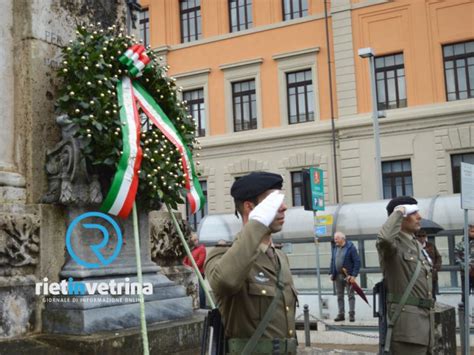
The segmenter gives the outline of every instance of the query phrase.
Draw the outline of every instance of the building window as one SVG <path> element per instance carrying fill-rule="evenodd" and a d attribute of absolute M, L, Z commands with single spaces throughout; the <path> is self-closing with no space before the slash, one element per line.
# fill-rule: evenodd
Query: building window
<path fill-rule="evenodd" d="M 292 196 L 293 206 L 303 206 L 303 180 L 302 173 L 303 172 L 300 171 L 296 172 L 291 172 L 291 176 Z"/>
<path fill-rule="evenodd" d="M 181 40 L 183 43 L 192 41 L 200 39 L 201 35 L 201 19 L 200 0 L 181 0 L 180 2 L 181 36 Z"/>
<path fill-rule="evenodd" d="M 186 211 L 188 222 L 192 228 L 196 231 L 198 230 L 198 226 L 201 221 L 208 213 L 207 191 L 207 181 L 203 180 L 204 181 L 200 181 L 201 187 L 203 194 L 206 199 L 206 202 L 202 209 L 198 211 L 194 214 L 191 214 L 191 208 L 188 201 L 186 199 Z"/>
<path fill-rule="evenodd" d="M 256 101 L 255 80 L 249 80 L 232 83 L 232 96 L 233 108 L 234 130 L 236 132 L 254 129 L 257 129 L 257 114 Z"/>
<path fill-rule="evenodd" d="M 285 20 L 289 20 L 297 18 L 300 18 L 305 16 L 308 15 L 308 7 L 307 0 L 283 0 L 283 19 Z"/>
<path fill-rule="evenodd" d="M 474 164 L 474 153 L 465 153 L 463 154 L 455 154 L 451 155 L 451 167 L 452 171 L 453 189 L 453 193 L 460 193 L 461 191 L 461 185 L 460 170 L 461 162 L 472 164 Z"/>
<path fill-rule="evenodd" d="M 311 74 L 311 69 L 289 73 L 286 74 L 287 84 L 288 115 L 289 123 L 291 124 L 314 121 L 314 98 Z"/>
<path fill-rule="evenodd" d="M 230 31 L 235 32 L 247 29 L 252 27 L 252 0 L 229 0 Z"/>
<path fill-rule="evenodd" d="M 375 58 L 375 64 L 378 110 L 382 110 L 398 108 L 407 106 L 406 92 L 405 87 L 405 75 L 403 54 L 389 55 Z"/>
<path fill-rule="evenodd" d="M 204 94 L 204 90 L 201 88 L 183 92 L 183 100 L 187 101 L 186 105 L 188 108 L 188 112 L 193 118 L 197 124 L 196 131 L 196 136 L 200 137 L 205 136 L 206 132 L 205 123 L 205 115 Z"/>
<path fill-rule="evenodd" d="M 150 38 L 149 17 L 149 9 L 145 9 L 139 12 L 139 38 L 142 40 L 145 47 L 149 45 L 150 45 Z"/>
<path fill-rule="evenodd" d="M 411 163 L 409 159 L 404 160 L 392 161 L 382 163 L 382 169 L 383 185 L 384 199 L 390 199 L 399 196 L 413 196 L 413 188 L 411 167 Z"/>
<path fill-rule="evenodd" d="M 447 100 L 450 101 L 470 98 L 474 98 L 474 41 L 465 42 L 443 46 L 443 52 L 445 76 L 446 92 Z"/>

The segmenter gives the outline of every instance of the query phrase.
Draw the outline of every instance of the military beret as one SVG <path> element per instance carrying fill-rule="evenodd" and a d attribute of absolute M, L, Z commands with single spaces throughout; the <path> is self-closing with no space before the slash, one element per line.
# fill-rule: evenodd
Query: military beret
<path fill-rule="evenodd" d="M 386 207 L 387 213 L 390 216 L 396 207 L 400 205 L 415 205 L 418 203 L 417 200 L 410 196 L 399 196 L 394 198 L 390 201 Z"/>
<path fill-rule="evenodd" d="M 282 189 L 283 179 L 281 175 L 267 172 L 253 172 L 249 174 L 242 177 L 235 181 L 231 188 L 231 196 L 237 201 L 247 201 L 257 197 L 259 195 L 268 190 L 273 189 Z"/>

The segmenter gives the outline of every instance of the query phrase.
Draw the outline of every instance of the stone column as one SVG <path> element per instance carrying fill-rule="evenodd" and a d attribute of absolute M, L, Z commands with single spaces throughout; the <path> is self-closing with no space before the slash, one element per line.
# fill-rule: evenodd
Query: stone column
<path fill-rule="evenodd" d="M 0 339 L 23 335 L 32 331 L 83 334 L 107 330 L 135 327 L 140 324 L 138 302 L 127 300 L 117 305 L 100 298 L 98 293 L 89 296 L 97 302 L 80 303 L 71 299 L 66 302 L 44 305 L 42 294 L 36 295 L 35 284 L 47 278 L 47 282 L 58 282 L 60 278 L 72 278 L 85 282 L 106 282 L 114 278 L 135 281 L 136 271 L 132 226 L 130 220 L 119 223 L 125 238 L 120 257 L 105 269 L 86 269 L 67 257 L 64 249 L 65 229 L 75 217 L 87 210 L 96 210 L 102 198 L 97 178 L 87 176 L 79 150 L 79 142 L 74 142 L 64 117 L 56 117 L 54 111 L 57 83 L 56 72 L 61 60 L 61 50 L 75 35 L 76 25 L 100 22 L 103 28 L 114 24 L 125 28 L 125 1 L 111 0 L 89 1 L 39 0 L 0 0 L 0 33 L 2 40 L 0 51 L 0 72 L 3 81 L 0 85 L 0 325 Z M 160 268 L 151 260 L 148 225 L 148 216 L 141 214 L 141 244 L 144 281 L 153 285 L 153 295 L 147 295 L 146 317 L 149 323 L 188 317 L 192 314 L 191 298 L 186 296 L 184 288 L 173 283 L 160 272 Z M 90 256 L 90 244 L 79 238 L 74 243 L 75 251 L 84 257 Z M 92 232 L 88 241 L 100 241 L 102 236 Z"/>
<path fill-rule="evenodd" d="M 24 188 L 25 184 L 25 180 L 22 174 L 18 173 L 18 167 L 16 163 L 15 136 L 14 95 L 14 55 L 13 16 L 13 2 L 9 0 L 1 0 L 0 5 L 2 9 L 0 13 L 0 38 L 2 38 L 2 45 L 0 48 L 0 76 L 2 79 L 0 86 L 0 110 L 1 114 L 0 119 L 0 193 L 0 203 L 4 203 L 12 201 L 24 200 L 25 194 Z"/>
<path fill-rule="evenodd" d="M 75 38 L 76 25 L 101 22 L 104 27 L 114 24 L 122 24 L 125 28 L 125 2 L 113 0 L 91 1 L 29 0 L 0 0 L 2 4 L 2 16 L 9 12 L 4 9 L 10 9 L 11 17 L 9 26 L 0 20 L 2 28 L 7 27 L 12 35 L 9 54 L 5 55 L 10 64 L 6 72 L 11 72 L 14 79 L 9 91 L 13 96 L 6 122 L 7 143 L 4 153 L 0 147 L 0 185 L 2 185 L 1 174 L 4 160 L 15 168 L 13 172 L 23 174 L 26 185 L 26 203 L 38 203 L 46 188 L 45 162 L 47 150 L 52 148 L 60 139 L 60 131 L 55 121 L 54 106 L 57 85 L 56 72 L 61 60 L 61 48 L 67 45 L 70 39 Z M 3 101 L 0 101 L 0 108 L 5 112 Z M 15 186 L 22 182 L 18 176 L 16 182 Z M 2 129 L 6 125 L 2 121 Z"/>

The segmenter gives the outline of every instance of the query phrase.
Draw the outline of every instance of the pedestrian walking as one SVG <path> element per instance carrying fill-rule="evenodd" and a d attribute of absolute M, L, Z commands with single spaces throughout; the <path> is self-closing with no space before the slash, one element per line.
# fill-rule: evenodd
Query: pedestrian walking
<path fill-rule="evenodd" d="M 205 265 L 206 274 L 223 318 L 227 343 L 227 353 L 234 354 L 296 354 L 295 311 L 297 297 L 287 257 L 281 250 L 275 249 L 272 240 L 272 233 L 279 232 L 282 228 L 287 207 L 283 202 L 284 195 L 279 191 L 282 187 L 283 180 L 280 175 L 264 172 L 254 172 L 238 179 L 231 188 L 231 194 L 234 200 L 237 213 L 242 218 L 243 228 L 235 238 L 231 246 L 220 246 L 211 250 Z"/>
<path fill-rule="evenodd" d="M 379 233 L 376 245 L 387 291 L 387 328 L 384 351 L 394 355 L 406 355 L 431 354 L 434 343 L 434 303 L 432 291 L 432 269 L 427 256 L 422 249 L 414 234 L 419 231 L 421 218 L 416 199 L 402 195 L 391 200 L 386 207 L 389 216 Z"/>
<path fill-rule="evenodd" d="M 417 232 L 416 231 L 415 235 L 418 241 L 424 250 L 428 255 L 430 263 L 432 266 L 432 279 L 433 299 L 436 300 L 436 296 L 439 292 L 438 279 L 438 273 L 441 269 L 442 261 L 442 256 L 438 251 L 435 244 L 427 241 L 427 234 L 425 230 L 421 230 Z"/>
<path fill-rule="evenodd" d="M 345 320 L 345 307 L 344 296 L 345 290 L 347 290 L 349 305 L 349 322 L 355 322 L 355 296 L 354 291 L 351 285 L 355 280 L 358 275 L 360 267 L 360 259 L 356 246 L 350 241 L 346 240 L 345 234 L 341 232 L 336 232 L 334 235 L 334 246 L 332 250 L 332 255 L 330 267 L 330 278 L 335 283 L 338 305 L 338 316 L 333 320 L 337 322 Z"/>

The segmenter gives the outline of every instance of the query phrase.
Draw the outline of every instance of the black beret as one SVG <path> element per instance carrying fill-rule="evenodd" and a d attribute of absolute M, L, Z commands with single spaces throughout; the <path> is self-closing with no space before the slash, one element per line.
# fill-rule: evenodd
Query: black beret
<path fill-rule="evenodd" d="M 237 201 L 247 201 L 257 197 L 259 195 L 268 190 L 273 189 L 282 189 L 283 179 L 281 175 L 267 172 L 253 172 L 249 174 L 242 177 L 235 181 L 231 188 L 231 196 Z"/>
<path fill-rule="evenodd" d="M 400 196 L 395 198 L 394 198 L 390 201 L 386 207 L 387 212 L 389 217 L 391 215 L 395 208 L 396 207 L 400 205 L 411 205 L 418 204 L 417 200 L 412 197 L 408 196 Z"/>

